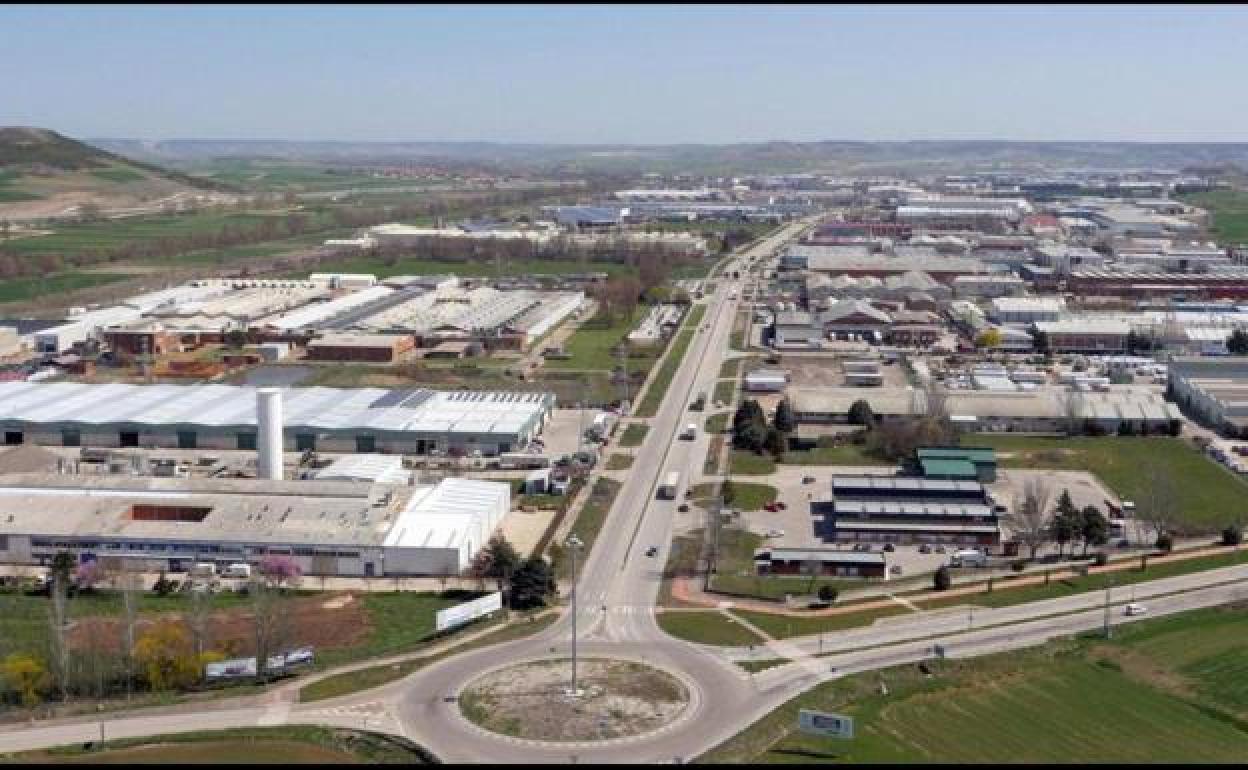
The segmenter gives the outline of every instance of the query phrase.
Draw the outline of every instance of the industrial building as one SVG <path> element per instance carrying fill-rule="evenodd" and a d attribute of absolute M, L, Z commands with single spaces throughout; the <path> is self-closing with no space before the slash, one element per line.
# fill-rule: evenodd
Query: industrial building
<path fill-rule="evenodd" d="M 456 452 L 490 456 L 522 449 L 541 431 L 554 407 L 555 397 L 550 393 L 395 390 L 373 388 L 341 389 L 314 387 L 280 389 L 284 400 L 283 445 L 286 451 L 316 450 L 338 452 L 422 454 Z M 0 382 L 0 422 L 5 444 L 31 443 L 52 446 L 255 449 L 257 441 L 256 388 L 217 384 L 183 385 L 154 385 Z"/>
<path fill-rule="evenodd" d="M 826 548 L 787 548 L 769 547 L 755 550 L 754 561 L 756 570 L 759 575 L 814 575 L 889 579 L 885 553 L 860 552 L 849 550 Z"/>
<path fill-rule="evenodd" d="M 834 476 L 831 481 L 831 497 L 812 501 L 812 513 L 824 516 L 823 539 L 844 542 L 941 543 L 995 547 L 1001 540 L 999 517 L 1004 511 L 1003 506 L 998 506 L 983 485 L 975 481 L 957 480 L 939 480 L 890 476 Z"/>
<path fill-rule="evenodd" d="M 401 334 L 352 334 L 334 333 L 309 341 L 307 348 L 307 358 L 312 360 L 335 361 L 361 361 L 391 363 L 397 361 L 415 348 L 415 340 L 411 335 Z"/>
<path fill-rule="evenodd" d="M 1043 321 L 1058 321 L 1065 311 L 1065 301 L 1059 297 L 999 297 L 991 300 L 989 314 L 992 319 L 1002 324 L 1020 324 L 1025 325 Z"/>
<path fill-rule="evenodd" d="M 307 575 L 335 576 L 440 575 L 461 573 L 510 509 L 510 485 L 449 477 L 435 485 L 410 486 L 336 481 L 284 481 L 228 479 L 182 479 L 26 474 L 0 476 L 0 563 L 49 565 L 58 551 L 69 551 L 79 560 L 114 558 L 139 561 L 149 570 L 187 571 L 194 563 L 211 562 L 222 568 L 234 563 L 257 563 L 267 554 L 289 555 Z"/>
<path fill-rule="evenodd" d="M 1063 320 L 1043 321 L 1034 324 L 1036 331 L 1043 334 L 1047 350 L 1058 353 L 1072 352 L 1087 353 L 1118 353 L 1127 351 L 1127 339 L 1132 327 L 1125 322 L 1113 319 L 1089 318 L 1072 318 Z"/>
<path fill-rule="evenodd" d="M 1230 435 L 1243 437 L 1248 434 L 1248 359 L 1240 357 L 1222 358 L 1196 357 L 1177 357 L 1169 363 L 1169 388 L 1177 402 L 1198 419 Z"/>

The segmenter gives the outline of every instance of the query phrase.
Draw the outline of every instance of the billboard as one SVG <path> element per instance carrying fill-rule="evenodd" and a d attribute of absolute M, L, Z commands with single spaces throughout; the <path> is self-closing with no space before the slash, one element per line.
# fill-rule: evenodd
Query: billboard
<path fill-rule="evenodd" d="M 816 735 L 849 739 L 853 739 L 853 721 L 852 717 L 802 709 L 799 713 L 799 729 L 803 732 Z"/>
<path fill-rule="evenodd" d="M 458 626 L 502 609 L 501 592 L 495 592 L 474 600 L 438 611 L 435 615 L 436 631 L 440 632 Z"/>
<path fill-rule="evenodd" d="M 210 680 L 255 677 L 257 673 L 256 657 L 235 659 L 205 664 L 204 679 Z M 266 670 L 271 673 L 277 674 L 297 665 L 313 663 L 314 652 L 312 647 L 305 647 L 278 654 L 269 657 Z"/>

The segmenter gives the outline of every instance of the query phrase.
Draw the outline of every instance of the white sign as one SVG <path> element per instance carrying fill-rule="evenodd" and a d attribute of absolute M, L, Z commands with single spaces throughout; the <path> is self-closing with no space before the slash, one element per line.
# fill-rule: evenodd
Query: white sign
<path fill-rule="evenodd" d="M 853 721 L 852 717 L 802 709 L 799 713 L 799 730 L 810 734 L 848 739 L 853 739 Z"/>
<path fill-rule="evenodd" d="M 205 664 L 205 678 L 209 680 L 235 678 L 254 677 L 257 673 L 256 657 L 223 661 Z M 266 669 L 271 673 L 282 673 L 289 667 L 314 662 L 314 652 L 310 646 L 270 656 Z"/>
<path fill-rule="evenodd" d="M 438 611 L 435 617 L 436 631 L 440 632 L 501 610 L 502 604 L 500 592 L 495 592 L 472 601 Z"/>

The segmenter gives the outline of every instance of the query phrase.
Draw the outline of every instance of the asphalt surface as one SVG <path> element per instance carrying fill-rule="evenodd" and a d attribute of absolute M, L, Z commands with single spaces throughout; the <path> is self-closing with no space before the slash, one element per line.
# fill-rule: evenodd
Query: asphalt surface
<path fill-rule="evenodd" d="M 750 675 L 732 661 L 756 656 L 748 650 L 704 647 L 667 637 L 659 628 L 653 612 L 672 535 L 675 510 L 690 479 L 701 470 L 708 440 L 702 429 L 694 442 L 676 438 L 687 422 L 702 424 L 706 413 L 688 414 L 688 405 L 700 391 L 712 392 L 725 353 L 737 303 L 727 298 L 741 283 L 720 277 L 716 293 L 707 299 L 706 331 L 698 331 L 620 491 L 578 579 L 576 631 L 579 655 L 632 659 L 665 668 L 683 680 L 691 693 L 691 704 L 680 717 L 656 733 L 602 743 L 538 743 L 485 732 L 463 718 L 454 698 L 474 679 L 493 668 L 526 660 L 568 656 L 571 647 L 572 613 L 567 612 L 547 630 L 535 636 L 454 656 L 388 685 L 336 699 L 300 705 L 278 695 L 233 708 L 227 701 L 189 711 L 153 710 L 103 720 L 89 718 L 0 728 L 0 753 L 99 739 L 102 723 L 107 739 L 206 729 L 291 724 L 321 724 L 396 733 L 421 743 L 446 762 L 516 763 L 557 762 L 631 763 L 687 761 L 710 749 L 805 690 L 835 677 L 930 658 L 933 644 L 942 643 L 950 657 L 970 656 L 1039 644 L 1052 638 L 1102 626 L 1104 595 L 1099 592 L 993 610 L 923 612 L 883 620 L 867 628 L 774 642 L 757 657 L 791 657 L 795 662 Z M 1113 603 L 1148 599 L 1148 617 L 1243 599 L 1248 567 L 1235 567 L 1115 589 Z M 656 484 L 671 469 L 681 472 L 681 487 L 675 500 L 656 500 Z M 771 253 L 801 227 L 791 225 L 743 255 Z M 1116 606 L 1110 612 L 1114 623 L 1135 621 Z M 656 557 L 643 555 L 649 546 L 659 547 Z"/>

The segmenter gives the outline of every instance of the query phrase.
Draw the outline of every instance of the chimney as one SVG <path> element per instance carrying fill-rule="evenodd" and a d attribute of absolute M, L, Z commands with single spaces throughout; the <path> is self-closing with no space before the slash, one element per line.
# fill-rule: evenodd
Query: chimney
<path fill-rule="evenodd" d="M 257 392 L 257 478 L 272 480 L 283 480 L 283 423 L 281 390 L 277 388 L 259 388 Z"/>

